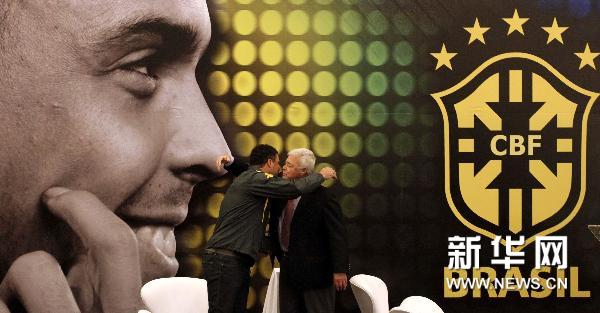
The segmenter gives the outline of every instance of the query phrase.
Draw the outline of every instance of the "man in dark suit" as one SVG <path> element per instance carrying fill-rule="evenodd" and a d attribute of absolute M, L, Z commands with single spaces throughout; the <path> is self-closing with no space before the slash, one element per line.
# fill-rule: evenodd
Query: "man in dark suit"
<path fill-rule="evenodd" d="M 348 283 L 347 275 L 348 261 L 346 232 L 342 217 L 340 206 L 331 192 L 326 188 L 321 186 L 314 191 L 297 198 L 273 204 L 270 226 L 270 236 L 273 244 L 272 253 L 281 262 L 280 291 L 280 313 L 308 312 L 313 313 L 335 312 L 335 291 L 345 290 Z M 289 152 L 284 166 L 283 175 L 285 179 L 296 179 L 310 175 L 315 164 L 315 155 L 309 149 L 296 149 Z"/>

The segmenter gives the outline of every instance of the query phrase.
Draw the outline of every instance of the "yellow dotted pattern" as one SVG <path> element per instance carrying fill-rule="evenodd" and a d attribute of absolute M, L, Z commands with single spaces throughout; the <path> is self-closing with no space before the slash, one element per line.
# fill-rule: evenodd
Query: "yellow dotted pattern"
<path fill-rule="evenodd" d="M 252 103 L 246 102 L 241 102 L 236 104 L 234 108 L 233 117 L 236 123 L 241 126 L 248 126 L 254 123 L 256 119 L 257 115 L 256 108 Z"/>
<path fill-rule="evenodd" d="M 183 245 L 187 249 L 194 249 L 198 248 L 203 244 L 204 234 L 199 226 L 195 225 L 187 226 L 187 229 L 180 235 L 179 239 Z"/>
<path fill-rule="evenodd" d="M 229 78 L 227 74 L 221 71 L 215 71 L 210 74 L 208 78 L 208 86 L 209 90 L 212 94 L 217 96 L 221 96 L 228 92 L 230 86 L 230 82 Z"/>
<path fill-rule="evenodd" d="M 252 133 L 248 132 L 242 132 L 235 135 L 235 149 L 237 155 L 246 157 L 250 155 L 251 150 L 256 146 L 257 142 L 255 137 Z"/>
<path fill-rule="evenodd" d="M 276 102 L 266 102 L 260 107 L 259 114 L 259 118 L 262 124 L 266 125 L 271 127 L 279 125 L 283 119 L 284 112 L 280 104 Z"/>
<path fill-rule="evenodd" d="M 288 151 L 299 148 L 310 148 L 310 140 L 308 136 L 302 132 L 294 132 L 289 135 L 286 139 L 285 147 L 287 151 Z"/>
<path fill-rule="evenodd" d="M 246 40 L 243 40 L 236 43 L 233 48 L 233 59 L 237 64 L 242 65 L 249 65 L 253 63 L 256 59 L 257 55 L 257 50 L 254 44 L 250 41 Z"/>
<path fill-rule="evenodd" d="M 286 112 L 286 118 L 288 123 L 292 126 L 298 127 L 303 126 L 308 122 L 310 115 L 308 105 L 302 102 L 293 102 L 287 107 Z"/>
<path fill-rule="evenodd" d="M 239 95 L 244 96 L 248 96 L 252 94 L 256 89 L 257 81 L 256 83 L 256 78 L 254 74 L 248 71 L 242 71 L 235 74 L 233 78 L 233 90 Z"/>
<path fill-rule="evenodd" d="M 257 26 L 257 22 L 255 14 L 249 10 L 240 10 L 234 14 L 233 19 L 233 27 L 235 32 L 241 35 L 249 35 L 254 32 Z"/>
<path fill-rule="evenodd" d="M 305 42 L 301 41 L 292 41 L 287 45 L 286 50 L 286 58 L 289 64 L 296 66 L 300 66 L 306 64 L 310 57 L 310 50 L 308 46 Z"/>
<path fill-rule="evenodd" d="M 366 6 L 359 9 L 356 0 L 316 0 L 312 3 L 305 0 L 215 0 L 220 6 L 213 12 L 216 28 L 229 36 L 215 44 L 215 51 L 211 57 L 211 63 L 214 67 L 206 79 L 207 91 L 217 100 L 212 110 L 220 124 L 238 128 L 230 139 L 233 152 L 240 156 L 247 156 L 256 143 L 270 144 L 281 150 L 303 147 L 311 147 L 319 158 L 349 158 L 343 162 L 359 164 L 345 168 L 346 188 L 357 188 L 361 186 L 362 172 L 370 163 L 352 162 L 351 158 L 373 158 L 372 163 L 391 154 L 401 157 L 410 156 L 419 144 L 413 134 L 404 130 L 402 137 L 373 129 L 393 126 L 403 128 L 420 123 L 430 128 L 434 123 L 430 112 L 420 113 L 411 102 L 411 96 L 425 88 L 431 75 L 427 72 L 417 78 L 410 67 L 415 59 L 415 47 L 410 39 L 416 28 L 409 16 L 402 14 L 386 14 L 377 8 Z M 396 33 L 403 35 L 397 40 L 387 35 Z M 433 155 L 430 149 L 422 149 L 427 156 Z"/>
<path fill-rule="evenodd" d="M 421 69 L 415 57 L 422 43 L 412 41 L 416 32 L 423 30 L 410 15 L 383 12 L 375 5 L 379 0 L 365 3 L 353 0 L 213 0 L 218 6 L 212 13 L 217 33 L 214 51 L 210 57 L 211 68 L 201 82 L 217 121 L 228 135 L 228 143 L 234 156 L 245 158 L 256 144 L 268 144 L 283 152 L 298 148 L 310 148 L 317 157 L 316 172 L 327 165 L 336 168 L 339 180 L 323 182 L 326 187 L 336 183 L 342 192 L 338 196 L 344 215 L 351 219 L 368 217 L 370 198 L 382 189 L 415 187 L 422 180 L 420 171 L 411 165 L 411 158 L 434 158 L 438 150 L 430 128 L 440 122 L 435 111 L 422 109 L 417 103 L 430 101 L 428 87 L 431 83 L 430 68 Z M 256 312 L 263 303 L 272 267 L 268 258 L 261 258 L 252 269 L 253 281 L 246 306 Z M 217 191 L 205 199 L 206 214 L 212 224 L 218 216 L 223 194 L 231 182 L 231 178 L 211 183 Z M 203 246 L 212 234 L 214 224 L 185 230 L 182 249 L 193 250 Z M 186 266 L 195 274 L 202 271 L 199 258 L 185 257 Z M 393 207 L 391 201 L 379 207 Z M 418 128 L 427 128 L 421 133 Z"/>
<path fill-rule="evenodd" d="M 283 18 L 280 12 L 275 10 L 268 10 L 263 12 L 260 16 L 259 22 L 259 26 L 262 33 L 266 35 L 275 35 L 282 31 L 283 25 Z"/>
<path fill-rule="evenodd" d="M 222 201 L 224 197 L 224 193 L 215 193 L 211 195 L 208 197 L 206 205 L 206 210 L 210 217 L 217 218 L 219 215 L 220 206 Z"/>
<path fill-rule="evenodd" d="M 283 140 L 281 136 L 278 133 L 274 132 L 267 132 L 260 136 L 259 143 L 262 144 L 267 144 L 272 146 L 279 151 L 282 151 L 283 147 Z"/>
<path fill-rule="evenodd" d="M 261 62 L 265 65 L 270 66 L 274 66 L 280 64 L 283 58 L 283 49 L 280 43 L 276 41 L 266 41 L 262 43 L 259 49 L 259 57 Z"/>
<path fill-rule="evenodd" d="M 261 75 L 259 82 L 260 90 L 264 95 L 269 96 L 276 96 L 280 94 L 283 88 L 283 80 L 282 75 L 275 71 L 267 71 Z"/>

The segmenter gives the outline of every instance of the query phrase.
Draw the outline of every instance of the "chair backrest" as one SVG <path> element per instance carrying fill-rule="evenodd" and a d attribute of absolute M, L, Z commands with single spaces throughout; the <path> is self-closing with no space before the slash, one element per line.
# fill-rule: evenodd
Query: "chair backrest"
<path fill-rule="evenodd" d="M 413 313 L 443 313 L 443 310 L 433 301 L 425 297 L 419 296 L 411 296 L 404 299 L 404 300 L 399 307 L 392 309 L 392 311 L 397 309 L 404 312 Z"/>
<path fill-rule="evenodd" d="M 359 306 L 361 313 L 388 313 L 389 309 L 388 298 L 388 292 L 386 284 L 380 279 L 374 276 L 360 274 L 354 276 L 350 279 L 351 287 Z"/>
<path fill-rule="evenodd" d="M 171 278 L 162 278 L 153 280 L 145 284 L 142 288 L 140 294 L 144 303 L 152 313 L 208 313 L 208 301 L 207 284 L 206 280 L 202 279 L 186 277 L 173 277 Z"/>

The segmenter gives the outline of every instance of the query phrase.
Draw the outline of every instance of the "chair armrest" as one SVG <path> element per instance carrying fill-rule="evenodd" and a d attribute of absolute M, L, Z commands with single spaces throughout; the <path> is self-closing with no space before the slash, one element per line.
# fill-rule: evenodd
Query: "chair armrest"
<path fill-rule="evenodd" d="M 412 312 L 405 311 L 400 309 L 399 305 L 398 307 L 395 307 L 390 310 L 390 313 L 410 313 Z"/>

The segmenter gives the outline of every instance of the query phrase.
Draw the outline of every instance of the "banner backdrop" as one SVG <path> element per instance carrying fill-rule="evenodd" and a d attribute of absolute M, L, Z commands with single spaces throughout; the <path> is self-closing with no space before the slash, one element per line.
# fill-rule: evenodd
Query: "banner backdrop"
<path fill-rule="evenodd" d="M 198 68 L 198 78 L 235 156 L 243 160 L 257 143 L 268 143 L 284 153 L 300 146 L 314 150 L 319 168 L 328 164 L 336 169 L 340 180 L 331 186 L 341 204 L 347 223 L 352 274 L 369 274 L 381 278 L 388 287 L 390 308 L 399 305 L 407 296 L 418 295 L 432 299 L 446 312 L 600 312 L 600 246 L 587 225 L 600 224 L 598 147 L 599 120 L 596 104 L 600 83 L 600 1 L 593 0 L 479 1 L 341 0 L 217 0 L 212 4 L 213 34 L 210 54 Z M 200 255 L 218 217 L 220 201 L 232 177 L 226 177 L 195 190 L 188 219 L 177 234 L 181 276 L 202 276 Z M 254 267 L 248 307 L 251 312 L 261 312 L 272 267 L 267 257 Z M 337 312 L 359 312 L 350 289 L 338 295 Z"/>

